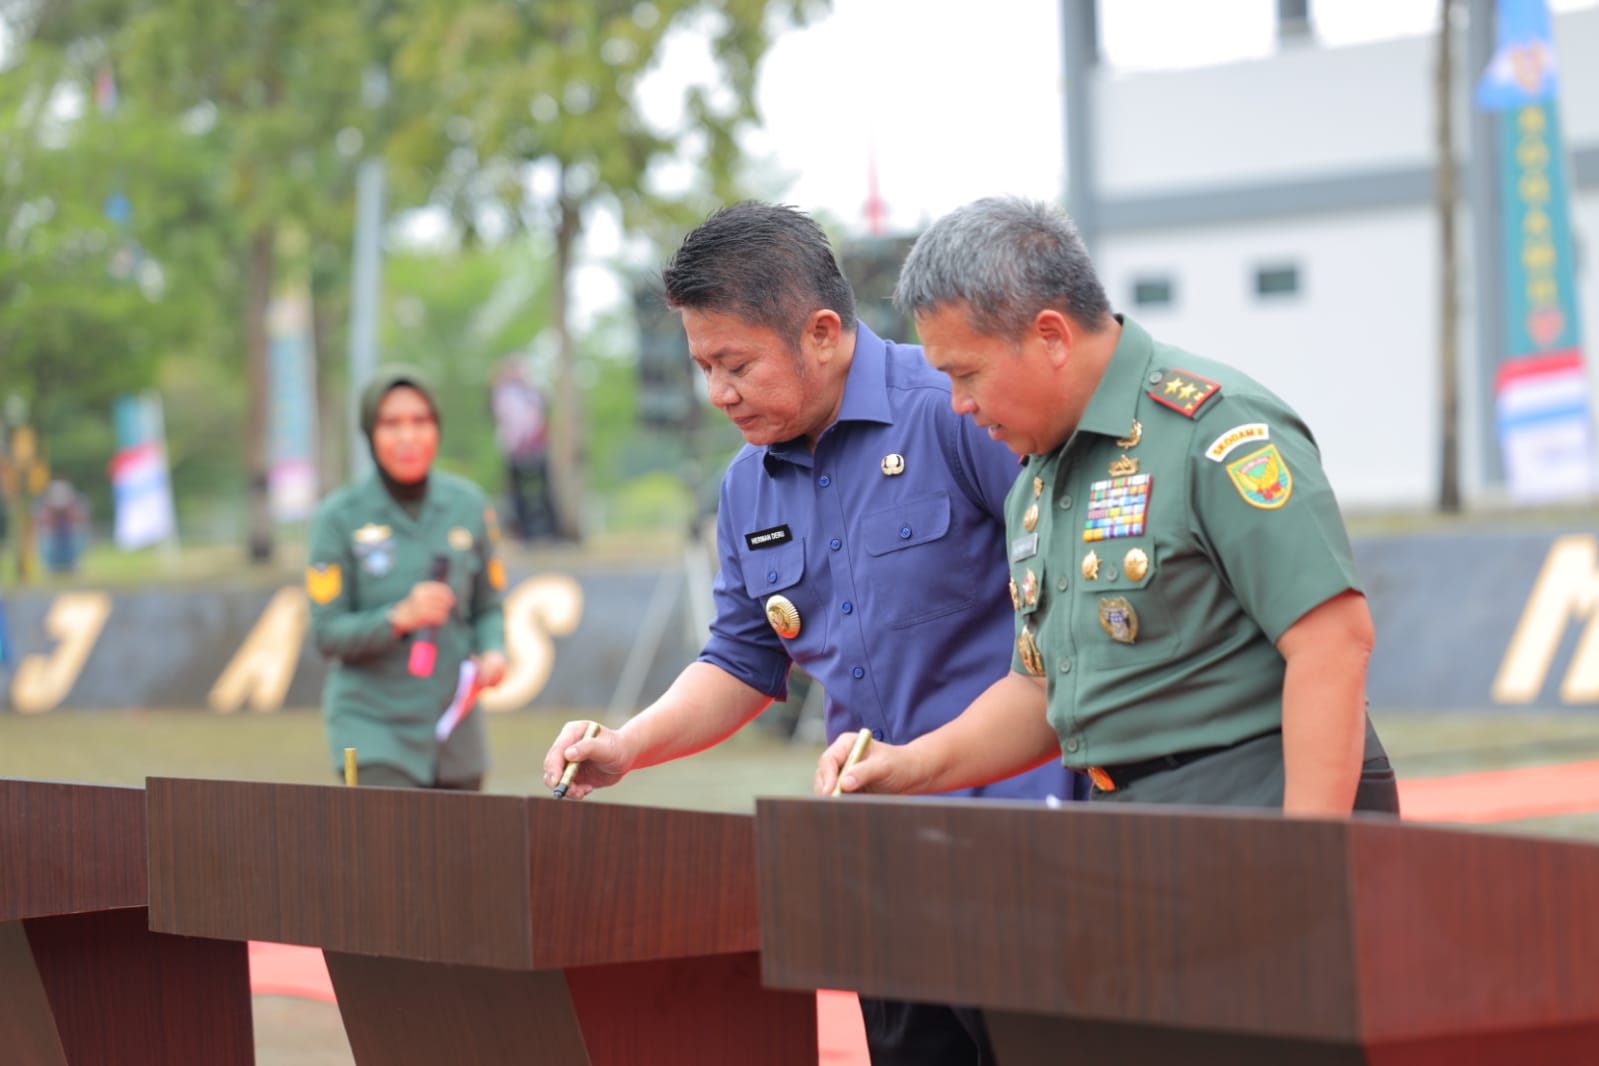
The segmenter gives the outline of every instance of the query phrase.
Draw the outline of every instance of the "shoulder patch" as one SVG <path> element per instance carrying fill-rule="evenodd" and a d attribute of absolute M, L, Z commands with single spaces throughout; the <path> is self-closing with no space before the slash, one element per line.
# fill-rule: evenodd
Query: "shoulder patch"
<path fill-rule="evenodd" d="M 342 574 L 341 567 L 335 563 L 313 565 L 306 570 L 306 589 L 310 598 L 318 605 L 325 605 L 333 601 L 342 591 Z"/>
<path fill-rule="evenodd" d="M 1213 397 L 1222 392 L 1219 383 L 1184 370 L 1174 368 L 1161 373 L 1148 390 L 1148 395 L 1157 402 L 1190 418 L 1195 418 L 1202 407 Z"/>

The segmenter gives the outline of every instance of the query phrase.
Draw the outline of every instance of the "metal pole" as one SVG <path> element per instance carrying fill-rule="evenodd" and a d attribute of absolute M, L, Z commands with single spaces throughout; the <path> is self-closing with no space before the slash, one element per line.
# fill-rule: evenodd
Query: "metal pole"
<path fill-rule="evenodd" d="M 381 232 L 383 223 L 385 174 L 381 157 L 373 151 L 360 165 L 357 176 L 350 321 L 347 359 L 350 420 L 350 469 L 353 479 L 363 476 L 371 467 L 371 458 L 360 427 L 359 398 L 362 390 L 371 379 L 377 364 L 377 323 L 381 289 Z M 369 69 L 364 80 L 363 94 L 368 107 L 374 110 L 382 105 L 387 91 L 386 80 L 382 70 Z"/>
<path fill-rule="evenodd" d="M 1462 440 L 1476 443 L 1483 489 L 1502 489 L 1505 477 L 1496 429 L 1494 382 L 1505 344 L 1504 249 L 1499 219 L 1498 115 L 1471 106 L 1470 153 L 1467 170 L 1467 189 L 1473 227 L 1475 358 L 1470 377 L 1476 385 L 1476 399 L 1462 423 Z M 1473 99 L 1477 83 L 1494 53 L 1496 22 L 1496 0 L 1469 0 L 1467 60 L 1461 80 L 1468 100 Z"/>
<path fill-rule="evenodd" d="M 1094 82 L 1098 74 L 1097 0 L 1061 0 L 1066 131 L 1067 199 L 1069 210 L 1086 245 L 1094 252 L 1099 228 L 1099 202 L 1095 148 Z"/>

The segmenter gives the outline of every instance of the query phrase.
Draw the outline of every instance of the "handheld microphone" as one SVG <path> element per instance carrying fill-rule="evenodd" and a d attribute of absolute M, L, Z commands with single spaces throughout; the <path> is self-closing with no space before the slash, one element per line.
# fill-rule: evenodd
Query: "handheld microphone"
<path fill-rule="evenodd" d="M 436 634 L 436 626 L 427 626 L 417 630 L 408 661 L 408 672 L 415 677 L 428 677 L 433 673 L 437 657 Z M 447 580 L 449 568 L 449 557 L 443 554 L 435 554 L 432 558 L 429 580 L 441 582 Z"/>

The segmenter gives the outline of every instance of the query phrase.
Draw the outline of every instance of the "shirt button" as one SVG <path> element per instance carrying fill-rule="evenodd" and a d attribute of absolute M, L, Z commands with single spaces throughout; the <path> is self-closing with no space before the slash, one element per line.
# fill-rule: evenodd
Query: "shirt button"
<path fill-rule="evenodd" d="M 1063 748 L 1069 753 L 1074 753 L 1079 749 L 1080 745 L 1078 739 L 1074 737 L 1069 737 L 1064 743 Z"/>
<path fill-rule="evenodd" d="M 1163 373 L 1159 371 L 1152 371 L 1148 378 L 1149 384 L 1155 384 L 1159 383 L 1163 376 Z"/>
<path fill-rule="evenodd" d="M 864 669 L 860 667 L 856 667 L 851 670 L 852 676 L 856 679 L 862 679 L 865 673 Z"/>
<path fill-rule="evenodd" d="M 822 487 L 828 487 L 831 483 L 830 476 L 823 474 L 818 479 L 818 485 Z"/>
<path fill-rule="evenodd" d="M 767 576 L 769 583 L 775 583 L 778 579 L 778 575 L 776 571 L 769 571 Z"/>
<path fill-rule="evenodd" d="M 831 550 L 836 551 L 840 550 L 842 545 L 841 539 L 836 538 L 832 538 L 829 543 Z"/>
<path fill-rule="evenodd" d="M 909 539 L 913 533 L 909 526 L 903 526 L 899 532 L 900 537 L 903 539 Z"/>
<path fill-rule="evenodd" d="M 884 739 L 884 734 L 882 730 L 878 729 L 874 729 L 872 732 L 872 736 L 874 740 L 881 741 Z"/>
<path fill-rule="evenodd" d="M 1069 493 L 1061 496 L 1058 502 L 1059 509 L 1068 510 L 1071 508 L 1073 500 Z"/>
<path fill-rule="evenodd" d="M 1058 667 L 1060 673 L 1069 673 L 1072 667 L 1071 660 L 1068 658 L 1061 660 Z"/>
<path fill-rule="evenodd" d="M 1057 580 L 1057 590 L 1063 592 L 1067 591 L 1069 586 L 1068 578 L 1062 577 Z"/>
<path fill-rule="evenodd" d="M 1107 565 L 1102 568 L 1101 575 L 1102 579 L 1108 581 L 1113 581 L 1117 579 L 1118 575 L 1117 568 L 1113 565 Z"/>
<path fill-rule="evenodd" d="M 844 601 L 841 605 L 841 609 L 844 614 L 851 614 L 853 611 L 853 604 L 849 601 Z"/>

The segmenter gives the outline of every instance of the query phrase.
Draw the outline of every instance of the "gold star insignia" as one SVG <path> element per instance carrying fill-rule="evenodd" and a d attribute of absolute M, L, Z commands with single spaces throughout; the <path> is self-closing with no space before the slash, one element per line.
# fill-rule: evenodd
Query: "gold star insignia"
<path fill-rule="evenodd" d="M 1186 383 L 1179 391 L 1179 396 L 1184 400 L 1191 400 L 1200 390 L 1191 383 Z"/>
<path fill-rule="evenodd" d="M 1164 392 L 1169 395 L 1178 392 L 1185 384 L 1180 378 L 1174 377 L 1166 382 Z"/>

